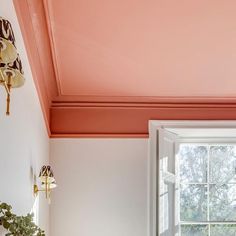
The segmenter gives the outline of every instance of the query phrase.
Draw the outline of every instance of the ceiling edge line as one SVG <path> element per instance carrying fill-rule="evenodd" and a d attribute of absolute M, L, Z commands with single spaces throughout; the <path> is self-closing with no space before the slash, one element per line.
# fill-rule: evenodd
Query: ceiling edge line
<path fill-rule="evenodd" d="M 57 59 L 55 45 L 55 40 L 53 35 L 50 17 L 50 15 L 49 11 L 50 11 L 48 3 L 47 4 L 46 0 L 43 0 L 43 4 L 44 10 L 45 19 L 47 26 L 48 35 L 51 52 L 52 57 L 52 61 L 55 77 L 57 87 L 57 91 L 59 95 L 62 95 L 62 91 L 60 79 L 59 75 L 59 71 L 57 63 Z"/>

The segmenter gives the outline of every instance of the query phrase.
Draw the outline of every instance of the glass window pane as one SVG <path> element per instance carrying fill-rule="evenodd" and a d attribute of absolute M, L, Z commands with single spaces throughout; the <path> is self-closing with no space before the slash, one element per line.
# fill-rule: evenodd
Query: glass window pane
<path fill-rule="evenodd" d="M 236 170 L 236 146 L 229 146 L 212 146 L 211 145 L 209 154 L 210 156 L 210 182 L 213 183 L 223 183 L 236 182 L 236 174 L 235 176 Z"/>
<path fill-rule="evenodd" d="M 222 185 L 210 185 L 210 200 L 209 204 L 210 216 L 210 220 L 215 221 L 235 221 L 236 219 L 236 185 L 234 184 L 224 184 Z"/>
<path fill-rule="evenodd" d="M 235 236 L 236 234 L 236 225 L 212 225 L 210 226 L 211 236 Z"/>
<path fill-rule="evenodd" d="M 207 185 L 201 184 L 203 185 L 185 185 L 181 184 L 180 189 L 180 220 L 183 221 L 206 221 L 207 219 Z"/>
<path fill-rule="evenodd" d="M 208 236 L 208 226 L 206 225 L 181 225 L 181 236 Z"/>
<path fill-rule="evenodd" d="M 180 181 L 183 182 L 202 183 L 206 183 L 207 181 L 207 153 L 208 151 L 206 146 L 189 145 L 185 144 L 187 145 L 181 145 L 180 148 L 179 156 L 180 168 Z"/>

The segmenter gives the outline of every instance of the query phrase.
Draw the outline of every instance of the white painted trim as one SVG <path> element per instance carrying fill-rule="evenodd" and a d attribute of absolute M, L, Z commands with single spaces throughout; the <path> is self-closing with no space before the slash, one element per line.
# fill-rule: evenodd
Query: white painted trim
<path fill-rule="evenodd" d="M 157 168 L 157 160 L 156 162 L 157 156 L 157 130 L 150 122 L 149 125 L 149 148 L 148 169 L 148 213 L 147 211 L 148 217 L 148 236 L 156 236 L 157 234 L 157 230 L 156 226 L 157 222 L 156 215 L 156 211 L 157 201 L 159 201 L 157 197 L 157 178 L 156 180 L 157 174 L 156 170 Z"/>
<path fill-rule="evenodd" d="M 179 140 L 179 144 L 183 143 L 196 144 L 200 145 L 202 144 L 204 145 L 209 144 L 214 145 L 212 144 L 219 145 L 228 145 L 230 144 L 235 145 L 236 143 L 236 136 L 235 138 L 231 137 L 222 138 L 215 138 L 211 137 L 207 138 L 208 137 L 200 138 L 181 138 L 180 136 Z"/>
<path fill-rule="evenodd" d="M 149 127 L 157 129 L 160 128 L 166 128 L 164 129 L 173 128 L 236 128 L 236 119 L 235 121 L 229 120 L 210 120 L 206 121 L 192 120 L 159 120 L 161 121 L 155 120 L 150 120 L 149 123 Z"/>
<path fill-rule="evenodd" d="M 198 222 L 194 221 L 190 221 L 186 222 L 181 222 L 182 225 L 210 225 L 214 224 L 219 225 L 236 225 L 236 221 L 230 221 L 226 222 L 218 221 L 196 221 Z"/>
<path fill-rule="evenodd" d="M 174 174 L 167 171 L 163 171 L 162 174 L 162 178 L 166 183 L 175 184 L 176 182 L 176 175 L 174 175 Z"/>

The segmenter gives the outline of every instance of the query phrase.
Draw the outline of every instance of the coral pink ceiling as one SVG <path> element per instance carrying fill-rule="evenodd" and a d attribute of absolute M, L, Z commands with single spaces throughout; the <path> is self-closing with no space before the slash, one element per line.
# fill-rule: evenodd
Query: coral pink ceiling
<path fill-rule="evenodd" d="M 55 55 L 60 92 L 64 95 L 135 96 L 236 96 L 236 1 L 200 0 L 196 1 L 152 0 L 148 1 L 140 0 L 51 0 L 47 1 L 48 17 L 51 30 Z"/>
<path fill-rule="evenodd" d="M 37 50 L 42 64 L 49 60 L 53 65 L 54 76 L 46 77 L 48 69 L 41 65 L 46 86 L 51 98 L 51 130 L 53 134 L 147 134 L 147 120 L 160 118 L 173 119 L 221 119 L 236 119 L 236 109 L 229 109 L 230 115 L 222 116 L 217 104 L 236 104 L 236 1 L 210 0 L 200 0 L 196 1 L 186 0 L 175 1 L 171 0 L 75 0 L 14 0 L 29 54 L 32 58 L 31 62 L 32 70 L 36 70 L 36 56 L 32 56 L 33 50 Z M 211 107 L 216 113 L 211 115 L 203 112 L 183 114 L 181 110 L 187 104 L 195 104 L 196 110 L 205 109 L 210 112 Z M 176 116 L 168 112 L 162 116 L 162 109 L 173 108 L 173 104 L 179 104 Z M 40 40 L 45 44 L 46 40 L 50 46 L 50 56 L 46 55 L 47 52 L 40 49 Z M 122 125 L 118 125 L 118 129 L 112 127 L 115 118 L 111 114 L 115 114 L 114 109 L 121 112 L 116 115 Z M 140 120 L 130 131 L 128 122 L 140 116 Z M 32 34 L 37 47 L 33 48 L 32 43 Z M 132 111 L 127 119 L 127 111 Z M 198 104 L 206 104 L 205 108 Z M 141 113 L 135 113 L 138 108 Z M 27 14 L 31 21 L 27 20 Z M 93 126 L 94 122 L 99 124 Z M 49 80 L 51 85 L 47 85 Z"/>

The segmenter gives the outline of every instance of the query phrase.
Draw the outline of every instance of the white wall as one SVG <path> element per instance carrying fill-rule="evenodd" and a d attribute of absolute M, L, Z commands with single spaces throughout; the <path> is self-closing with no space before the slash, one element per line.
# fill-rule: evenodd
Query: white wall
<path fill-rule="evenodd" d="M 51 236 L 137 236 L 147 236 L 147 171 L 148 143 L 148 139 L 51 139 L 51 163 L 54 169 L 54 173 L 58 183 L 58 187 L 52 194 L 52 202 L 50 212 L 51 232 Z"/>
<path fill-rule="evenodd" d="M 11 21 L 15 35 L 19 52 L 22 60 L 25 73 L 26 83 L 22 88 L 12 90 L 11 116 L 5 116 L 5 90 L 0 86 L 0 201 L 6 202 L 12 205 L 15 212 L 19 214 L 25 214 L 31 211 L 35 200 L 32 193 L 32 186 L 33 182 L 32 175 L 32 168 L 38 174 L 39 169 L 43 164 L 48 163 L 49 153 L 49 141 L 43 117 L 35 87 L 33 81 L 21 34 L 13 4 L 11 0 L 0 0 L 0 16 L 4 17 Z M 39 200 L 39 205 L 38 218 L 40 226 L 48 232 L 49 226 L 49 212 L 47 203 L 42 195 Z"/>

